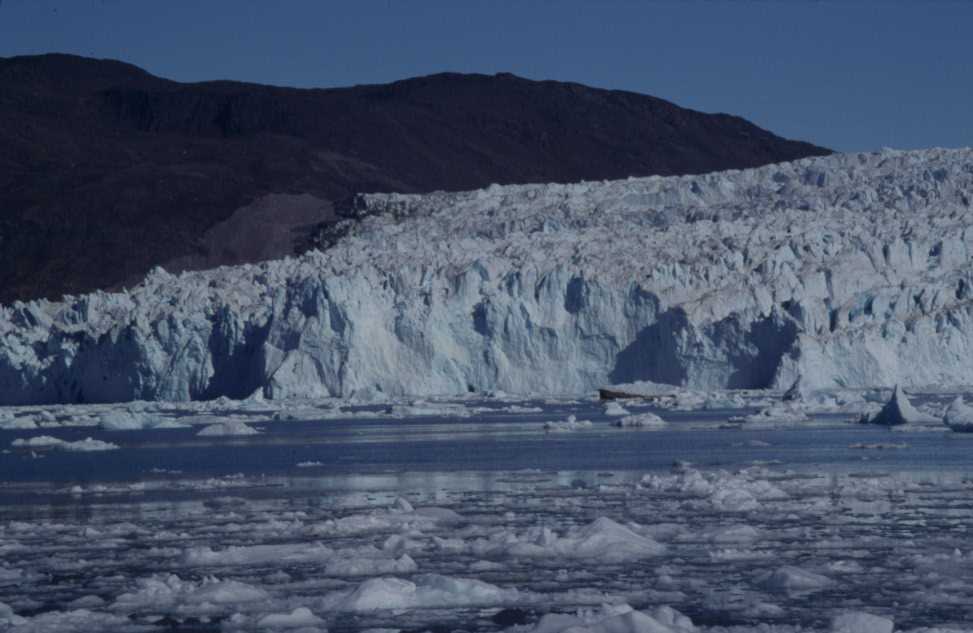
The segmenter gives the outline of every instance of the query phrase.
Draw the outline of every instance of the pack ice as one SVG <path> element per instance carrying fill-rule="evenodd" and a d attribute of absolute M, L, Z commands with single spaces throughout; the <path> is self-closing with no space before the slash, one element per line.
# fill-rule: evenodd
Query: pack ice
<path fill-rule="evenodd" d="M 973 150 L 933 150 L 837 155 L 754 169 L 693 176 L 582 183 L 509 186 L 457 193 L 363 195 L 357 199 L 356 218 L 330 249 L 289 259 L 173 276 L 157 268 L 135 289 L 0 307 L 0 404 L 263 397 L 272 398 L 392 394 L 449 394 L 493 390 L 517 393 L 581 393 L 606 384 L 644 380 L 700 388 L 787 388 L 799 378 L 806 389 L 966 383 L 973 370 L 970 255 L 973 250 Z"/>

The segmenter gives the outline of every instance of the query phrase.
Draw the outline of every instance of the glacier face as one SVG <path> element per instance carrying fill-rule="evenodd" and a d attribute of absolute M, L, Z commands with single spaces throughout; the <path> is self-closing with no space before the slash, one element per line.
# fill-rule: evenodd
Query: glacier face
<path fill-rule="evenodd" d="M 246 397 L 258 391 L 270 398 L 399 394 L 449 394 L 496 389 L 516 393 L 583 393 L 605 384 L 645 380 L 703 388 L 788 387 L 799 375 L 805 388 L 972 383 L 973 373 L 973 149 L 839 155 L 708 175 L 588 183 L 508 186 L 458 193 L 364 195 L 358 199 L 361 216 L 328 251 L 260 264 L 173 275 L 157 268 L 135 289 L 0 307 L 0 404 Z"/>

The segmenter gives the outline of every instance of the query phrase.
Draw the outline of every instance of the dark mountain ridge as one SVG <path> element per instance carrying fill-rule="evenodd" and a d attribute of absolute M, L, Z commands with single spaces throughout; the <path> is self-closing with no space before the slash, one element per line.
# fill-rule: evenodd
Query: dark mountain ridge
<path fill-rule="evenodd" d="M 0 302 L 80 292 L 134 282 L 155 264 L 178 270 L 239 263 L 286 255 L 306 247 L 315 228 L 335 220 L 334 203 L 359 192 L 475 189 L 492 183 L 551 182 L 697 173 L 755 166 L 830 153 L 825 148 L 780 138 L 736 116 L 695 112 L 654 97 L 554 81 L 532 81 L 508 74 L 488 75 L 445 73 L 384 84 L 331 89 L 296 89 L 226 81 L 186 84 L 159 78 L 124 62 L 55 54 L 0 59 Z"/>

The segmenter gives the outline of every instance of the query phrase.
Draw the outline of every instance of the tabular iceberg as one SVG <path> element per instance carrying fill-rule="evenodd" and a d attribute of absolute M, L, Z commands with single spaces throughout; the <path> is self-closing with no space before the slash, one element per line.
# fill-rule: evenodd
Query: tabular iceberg
<path fill-rule="evenodd" d="M 185 400 L 260 395 L 270 398 L 340 396 L 369 393 L 426 395 L 495 390 L 517 393 L 582 393 L 606 384 L 645 380 L 701 388 L 786 388 L 800 378 L 802 389 L 970 382 L 973 371 L 973 150 L 927 150 L 829 156 L 748 170 L 669 178 L 655 177 L 608 182 L 507 186 L 462 193 L 360 195 L 358 215 L 328 250 L 272 262 L 173 276 L 157 268 L 135 289 L 0 307 L 0 403 L 94 402 L 145 399 Z"/>

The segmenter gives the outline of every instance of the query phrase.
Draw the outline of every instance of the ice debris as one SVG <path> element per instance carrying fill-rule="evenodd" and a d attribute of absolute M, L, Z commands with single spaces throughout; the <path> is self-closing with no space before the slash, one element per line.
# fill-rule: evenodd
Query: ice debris
<path fill-rule="evenodd" d="M 30 448 L 53 449 L 71 452 L 90 452 L 112 450 L 121 448 L 116 444 L 94 439 L 90 437 L 76 441 L 68 441 L 50 436 L 42 436 L 33 437 L 28 439 L 17 439 L 12 442 L 12 446 L 16 448 Z"/>
<path fill-rule="evenodd" d="M 544 423 L 543 427 L 546 431 L 555 432 L 567 432 L 593 428 L 591 420 L 579 420 L 573 414 L 563 421 L 549 421 Z"/>
<path fill-rule="evenodd" d="M 724 471 L 702 471 L 683 464 L 677 464 L 672 475 L 658 475 L 652 474 L 643 476 L 640 485 L 644 488 L 658 492 L 680 495 L 699 500 L 722 512 L 749 512 L 759 508 L 762 501 L 786 499 L 788 496 L 786 492 L 769 481 L 765 476 L 766 471 L 759 468 L 746 469 L 735 473 Z"/>
<path fill-rule="evenodd" d="M 617 561 L 636 560 L 658 556 L 665 551 L 665 546 L 649 536 L 637 533 L 634 528 L 622 525 L 606 517 L 601 517 L 589 524 L 569 529 L 560 534 L 547 527 L 532 527 L 522 532 L 504 531 L 497 532 L 486 538 L 477 539 L 471 542 L 457 542 L 437 538 L 436 543 L 440 549 L 456 552 L 466 551 L 482 557 L 488 557 L 588 559 L 606 561 Z"/>

